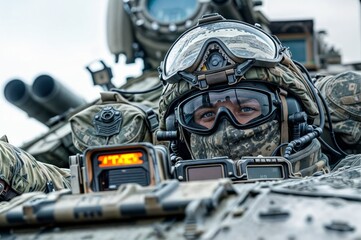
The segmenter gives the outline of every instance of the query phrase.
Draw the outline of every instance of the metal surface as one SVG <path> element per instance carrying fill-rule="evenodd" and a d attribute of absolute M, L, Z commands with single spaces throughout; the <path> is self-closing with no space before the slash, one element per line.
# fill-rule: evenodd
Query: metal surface
<path fill-rule="evenodd" d="M 361 216 L 355 213 L 361 211 L 361 197 L 359 191 L 359 185 L 361 178 L 361 167 L 353 167 L 327 175 L 302 179 L 245 184 L 233 184 L 227 179 L 206 181 L 180 182 L 172 180 L 153 187 L 144 187 L 134 184 L 124 185 L 116 191 L 71 195 L 69 191 L 54 192 L 47 195 L 24 194 L 22 198 L 26 201 L 0 213 L 1 236 L 13 239 L 56 239 L 71 238 L 132 239 L 357 239 L 361 234 Z"/>

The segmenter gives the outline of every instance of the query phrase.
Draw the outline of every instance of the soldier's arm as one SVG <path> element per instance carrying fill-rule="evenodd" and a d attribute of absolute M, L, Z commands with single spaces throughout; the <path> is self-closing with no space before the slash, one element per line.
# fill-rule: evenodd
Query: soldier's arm
<path fill-rule="evenodd" d="M 0 200 L 8 200 L 16 196 L 26 192 L 34 192 L 38 191 L 45 192 L 67 188 L 70 188 L 70 170 L 68 169 L 61 168 L 48 164 L 37 161 L 35 158 L 28 153 L 4 141 L 0 141 Z"/>

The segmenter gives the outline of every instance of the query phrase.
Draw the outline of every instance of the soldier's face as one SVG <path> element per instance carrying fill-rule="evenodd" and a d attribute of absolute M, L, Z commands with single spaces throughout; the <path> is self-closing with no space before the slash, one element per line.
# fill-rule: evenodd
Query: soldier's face
<path fill-rule="evenodd" d="M 261 106 L 259 102 L 255 99 L 245 98 L 240 98 L 237 102 L 227 99 L 223 101 L 219 101 L 214 104 L 210 106 L 205 106 L 197 109 L 194 114 L 194 120 L 196 123 L 209 129 L 214 125 L 214 121 L 216 120 L 216 116 L 218 111 L 220 107 L 224 107 L 228 109 L 233 115 L 240 124 L 244 124 L 261 115 Z"/>

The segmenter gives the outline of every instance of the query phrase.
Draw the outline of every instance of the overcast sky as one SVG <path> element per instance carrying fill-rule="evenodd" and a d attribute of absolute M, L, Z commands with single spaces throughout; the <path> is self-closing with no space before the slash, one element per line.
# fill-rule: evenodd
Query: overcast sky
<path fill-rule="evenodd" d="M 89 74 L 84 67 L 96 59 L 102 59 L 113 68 L 116 84 L 122 83 L 126 75 L 139 74 L 139 64 L 125 66 L 122 60 L 116 65 L 107 48 L 105 27 L 107 0 L 64 0 L 60 1 L 38 0 L 0 0 L 0 107 L 1 111 L 0 122 L 0 135 L 6 134 L 12 144 L 19 145 L 45 132 L 47 128 L 42 124 L 30 118 L 22 111 L 8 103 L 3 96 L 3 90 L 5 85 L 9 80 L 17 78 L 31 85 L 34 79 L 41 74 L 48 74 L 61 81 L 63 85 L 75 92 L 89 102 L 98 97 L 99 89 L 92 86 L 92 82 Z M 361 27 L 360 0 L 263 0 L 263 9 L 266 16 L 271 20 L 298 19 L 315 19 L 315 31 L 324 30 L 328 32 L 327 41 L 341 51 L 343 63 L 361 62 Z"/>

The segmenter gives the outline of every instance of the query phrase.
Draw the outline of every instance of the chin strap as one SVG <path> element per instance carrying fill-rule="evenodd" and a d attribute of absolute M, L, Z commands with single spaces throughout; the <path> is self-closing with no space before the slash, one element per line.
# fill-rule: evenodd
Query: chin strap
<path fill-rule="evenodd" d="M 281 121 L 281 144 L 283 143 L 287 143 L 289 142 L 288 119 L 288 108 L 286 99 L 287 93 L 285 90 L 281 89 L 280 90 L 279 94 L 281 101 L 282 106 Z"/>

